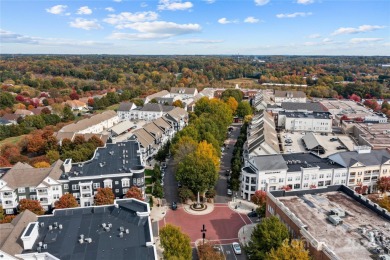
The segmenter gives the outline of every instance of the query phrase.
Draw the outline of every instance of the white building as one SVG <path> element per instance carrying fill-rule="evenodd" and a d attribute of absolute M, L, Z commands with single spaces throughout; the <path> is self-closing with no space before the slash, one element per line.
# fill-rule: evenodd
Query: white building
<path fill-rule="evenodd" d="M 198 93 L 197 89 L 195 88 L 184 88 L 172 87 L 170 91 L 170 97 L 178 97 L 180 100 L 184 100 L 190 98 L 194 98 Z"/>
<path fill-rule="evenodd" d="M 46 210 L 50 209 L 54 204 L 63 194 L 61 184 L 58 180 L 63 172 L 61 168 L 63 162 L 60 159 L 49 168 L 34 168 L 27 164 L 19 162 L 10 169 L 0 180 L 0 198 L 1 204 L 7 215 L 8 214 L 14 214 L 20 200 L 23 199 L 39 200 L 42 206 Z"/>
<path fill-rule="evenodd" d="M 283 102 L 298 102 L 302 103 L 306 102 L 306 95 L 304 92 L 300 91 L 283 91 L 275 90 L 274 96 L 274 100 L 277 105 L 279 105 Z"/>
<path fill-rule="evenodd" d="M 170 93 L 166 90 L 163 90 L 153 94 L 146 97 L 144 103 L 145 104 L 149 103 L 151 100 L 159 98 L 167 98 L 171 97 Z"/>
<path fill-rule="evenodd" d="M 119 121 L 130 120 L 131 120 L 131 111 L 137 108 L 137 107 L 134 103 L 130 102 L 121 102 L 118 108 L 117 112 L 119 119 Z"/>
<path fill-rule="evenodd" d="M 332 132 L 332 118 L 330 112 L 292 112 L 280 111 L 277 116 L 278 120 L 278 127 L 290 131 L 302 131 L 323 132 Z"/>
<path fill-rule="evenodd" d="M 161 117 L 165 114 L 174 109 L 176 107 L 172 106 L 167 106 L 156 103 L 148 103 L 143 106 L 144 107 L 140 107 L 127 111 L 129 112 L 122 111 L 121 116 L 121 118 L 125 118 L 122 120 L 128 120 L 133 121 L 138 120 L 151 121 Z"/>

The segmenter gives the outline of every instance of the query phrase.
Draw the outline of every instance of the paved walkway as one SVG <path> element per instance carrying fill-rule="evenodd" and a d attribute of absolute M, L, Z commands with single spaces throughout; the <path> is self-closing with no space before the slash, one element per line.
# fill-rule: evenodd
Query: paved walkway
<path fill-rule="evenodd" d="M 239 199 L 234 199 L 234 201 L 232 201 L 228 202 L 228 206 L 233 210 L 237 212 L 242 214 L 246 214 L 254 210 L 256 210 L 257 207 L 258 206 L 253 203 L 245 200 Z"/>
<path fill-rule="evenodd" d="M 212 212 L 213 212 L 214 208 L 214 204 L 210 203 L 206 203 L 204 204 L 208 207 L 205 210 L 201 211 L 196 211 L 191 209 L 190 206 L 191 205 L 185 204 L 183 206 L 184 210 L 189 214 L 194 215 L 206 215 Z"/>
<path fill-rule="evenodd" d="M 252 223 L 254 224 L 249 224 L 242 227 L 240 229 L 238 233 L 238 237 L 240 244 L 244 245 L 248 245 L 247 244 L 250 240 L 251 235 L 254 229 L 257 224 L 258 223 Z"/>

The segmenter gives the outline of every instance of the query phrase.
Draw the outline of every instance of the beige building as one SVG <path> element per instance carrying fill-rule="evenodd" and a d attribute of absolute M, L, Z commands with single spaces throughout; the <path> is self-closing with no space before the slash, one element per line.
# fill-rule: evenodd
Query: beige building
<path fill-rule="evenodd" d="M 283 102 L 297 102 L 302 103 L 306 102 L 306 95 L 304 92 L 300 91 L 283 91 L 275 90 L 274 95 L 274 102 L 278 105 L 279 105 Z"/>
<path fill-rule="evenodd" d="M 363 145 L 371 147 L 373 149 L 379 149 L 390 148 L 390 123 L 377 124 L 367 123 L 358 123 L 342 122 L 342 128 L 346 134 L 351 134 L 357 141 L 359 145 Z"/>

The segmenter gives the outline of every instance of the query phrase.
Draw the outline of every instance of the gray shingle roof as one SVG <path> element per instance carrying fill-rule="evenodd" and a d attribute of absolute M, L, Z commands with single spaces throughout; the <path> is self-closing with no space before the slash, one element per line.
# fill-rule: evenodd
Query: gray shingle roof
<path fill-rule="evenodd" d="M 319 102 L 308 102 L 304 103 L 290 102 L 283 102 L 282 101 L 281 106 L 284 110 L 289 111 L 304 110 L 316 112 L 322 112 L 327 111 L 321 105 Z"/>
<path fill-rule="evenodd" d="M 307 148 L 310 150 L 316 147 L 321 145 L 314 134 L 312 133 L 307 133 L 301 138 L 303 139 L 305 143 Z"/>
<path fill-rule="evenodd" d="M 276 155 L 269 155 L 259 156 L 253 157 L 253 159 L 257 168 L 261 171 L 281 170 L 283 170 L 288 169 L 287 165 L 282 155 L 278 154 Z"/>
<path fill-rule="evenodd" d="M 385 149 L 381 149 L 383 150 L 373 150 L 372 149 L 370 153 L 359 153 L 355 151 L 341 152 L 335 154 L 329 155 L 329 159 L 340 162 L 343 166 L 348 167 L 353 165 L 357 162 L 359 162 L 366 166 L 374 165 L 378 165 L 382 164 L 387 161 L 390 160 L 390 153 Z"/>
<path fill-rule="evenodd" d="M 126 111 L 126 112 L 131 110 L 131 109 L 134 104 L 131 102 L 121 102 L 119 106 L 117 111 Z"/>

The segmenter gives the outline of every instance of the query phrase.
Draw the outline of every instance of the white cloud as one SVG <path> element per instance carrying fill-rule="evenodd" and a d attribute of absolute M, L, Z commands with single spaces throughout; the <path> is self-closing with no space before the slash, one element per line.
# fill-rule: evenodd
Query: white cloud
<path fill-rule="evenodd" d="M 356 28 L 352 27 L 342 27 L 333 32 L 332 35 L 348 34 L 352 34 L 361 33 L 372 31 L 384 28 L 387 26 L 369 25 L 362 25 Z"/>
<path fill-rule="evenodd" d="M 26 36 L 8 31 L 0 29 L 0 33 L 1 43 L 19 43 L 34 44 L 38 44 L 39 42 L 35 39 L 32 37 Z"/>
<path fill-rule="evenodd" d="M 145 2 L 143 2 L 139 5 L 143 8 L 144 8 L 148 6 L 149 5 Z"/>
<path fill-rule="evenodd" d="M 159 44 L 174 45 L 179 45 L 196 44 L 216 44 L 221 43 L 224 41 L 222 40 L 215 40 L 201 39 L 197 39 L 193 38 L 195 39 L 183 39 L 172 42 L 173 41 L 162 41 L 158 42 Z"/>
<path fill-rule="evenodd" d="M 47 12 L 49 13 L 58 15 L 63 13 L 67 8 L 67 6 L 65 5 L 57 5 L 46 9 Z"/>
<path fill-rule="evenodd" d="M 144 22 L 130 23 L 123 26 L 123 28 L 127 28 L 135 30 L 140 33 L 114 33 L 108 38 L 115 39 L 143 40 L 163 39 L 185 34 L 196 33 L 201 31 L 201 26 L 198 24 L 179 24 L 171 22 L 161 21 L 155 21 L 151 22 Z"/>
<path fill-rule="evenodd" d="M 351 40 L 350 38 L 350 43 L 354 44 L 365 43 L 374 42 L 378 42 L 384 40 L 383 38 L 352 38 Z"/>
<path fill-rule="evenodd" d="M 127 12 L 123 12 L 119 14 L 109 14 L 107 19 L 106 17 L 103 21 L 112 25 L 116 25 L 116 27 L 120 29 L 124 27 L 126 25 L 130 23 L 139 22 L 153 21 L 158 19 L 158 14 L 155 12 L 151 11 L 148 11 L 144 12 L 139 12 L 133 13 Z"/>
<path fill-rule="evenodd" d="M 187 1 L 188 2 L 183 2 L 180 0 L 159 0 L 158 10 L 168 10 L 172 11 L 181 10 L 185 10 L 189 9 L 193 7 L 193 5 L 191 2 Z"/>
<path fill-rule="evenodd" d="M 237 20 L 229 20 L 226 18 L 220 18 L 218 21 L 218 23 L 223 24 L 236 23 L 240 22 L 236 19 Z"/>
<path fill-rule="evenodd" d="M 251 16 L 249 17 L 248 17 L 243 21 L 246 23 L 258 23 L 260 20 Z"/>
<path fill-rule="evenodd" d="M 267 4 L 271 1 L 269 0 L 254 0 L 255 5 L 260 6 L 262 6 Z"/>
<path fill-rule="evenodd" d="M 314 3 L 314 0 L 297 0 L 296 2 L 297 4 L 301 4 L 306 5 Z"/>
<path fill-rule="evenodd" d="M 114 12 L 115 10 L 115 9 L 111 7 L 108 7 L 104 9 L 109 12 Z"/>
<path fill-rule="evenodd" d="M 202 0 L 208 4 L 212 4 L 217 0 Z"/>
<path fill-rule="evenodd" d="M 304 17 L 312 15 L 312 13 L 310 12 L 304 13 L 306 12 L 294 12 L 296 13 L 284 14 L 277 14 L 276 17 L 279 18 L 289 18 Z"/>
<path fill-rule="evenodd" d="M 92 14 L 92 10 L 87 6 L 82 6 L 84 7 L 80 7 L 76 13 L 76 14 L 83 15 L 88 15 Z"/>
<path fill-rule="evenodd" d="M 98 29 L 102 29 L 103 27 L 96 21 L 98 20 L 89 20 L 81 18 L 76 18 L 74 21 L 70 22 L 70 26 L 76 28 L 87 30 Z"/>
<path fill-rule="evenodd" d="M 314 39 L 322 38 L 321 37 L 321 35 L 319 34 L 312 34 L 308 36 L 307 37 L 307 38 Z"/>

